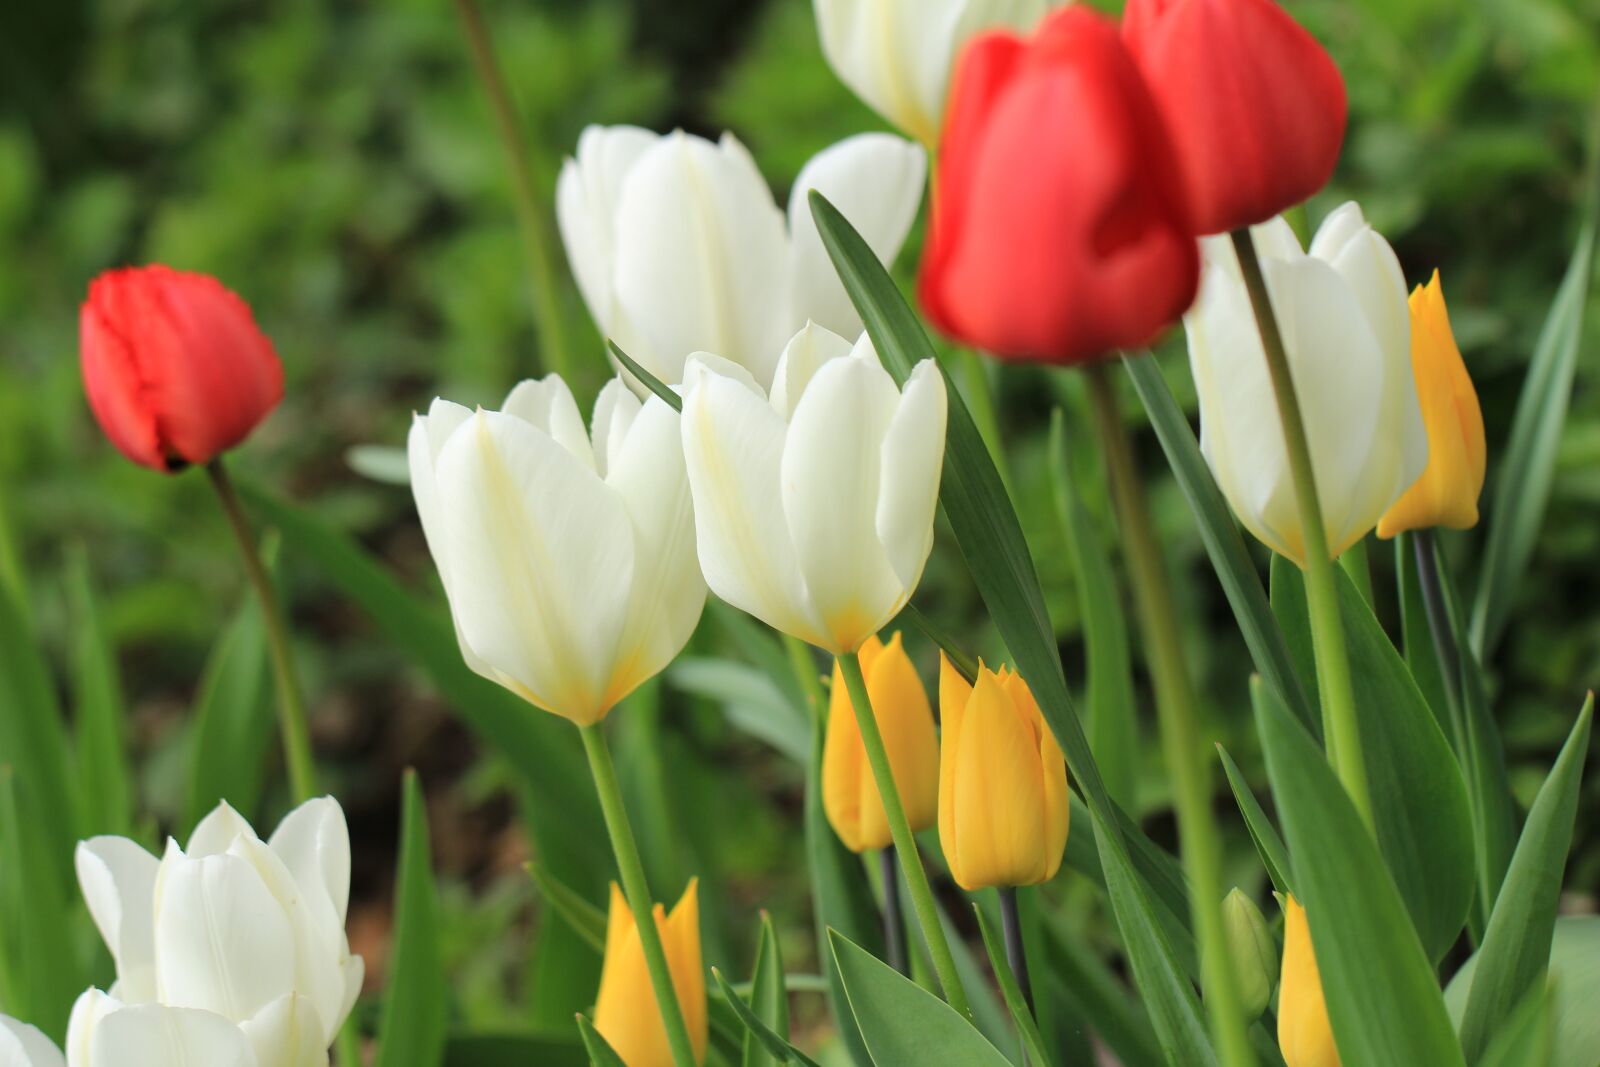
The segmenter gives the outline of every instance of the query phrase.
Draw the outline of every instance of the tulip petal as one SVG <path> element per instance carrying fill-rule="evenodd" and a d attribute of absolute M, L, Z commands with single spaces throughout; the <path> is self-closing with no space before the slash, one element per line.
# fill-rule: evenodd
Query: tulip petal
<path fill-rule="evenodd" d="M 346 918 L 350 881 L 350 840 L 347 823 L 341 806 L 331 797 L 326 796 L 306 801 L 284 817 L 269 839 L 268 845 L 281 860 L 302 891 L 323 897 L 331 908 L 341 930 Z"/>
<path fill-rule="evenodd" d="M 93 1062 L 93 1052 L 98 1027 L 105 1017 L 125 1006 L 120 1000 L 95 988 L 90 988 L 77 998 L 69 1016 L 65 1048 L 66 1058 L 70 1067 L 84 1067 Z"/>
<path fill-rule="evenodd" d="M 4 1016 L 0 1014 L 0 1067 L 66 1067 L 63 1055 L 45 1035 L 35 1027 Z"/>
<path fill-rule="evenodd" d="M 239 1025 L 253 1048 L 256 1067 L 326 1067 L 328 1056 L 321 1020 L 307 998 L 291 993 L 268 1005 L 252 1018 Z"/>
<path fill-rule="evenodd" d="M 191 834 L 184 852 L 191 858 L 197 858 L 224 853 L 230 848 L 235 839 L 242 836 L 255 839 L 257 835 L 250 823 L 224 800 L 203 818 Z"/>
<path fill-rule="evenodd" d="M 637 160 L 660 139 L 654 132 L 631 126 L 589 126 L 581 133 L 575 158 L 565 161 L 557 186 L 557 221 L 573 274 L 587 306 L 602 334 L 613 335 L 617 318 L 613 275 L 615 267 L 615 216 L 623 182 Z"/>
<path fill-rule="evenodd" d="M 894 263 L 919 209 L 927 170 L 926 152 L 918 146 L 888 133 L 866 133 L 845 139 L 820 152 L 803 167 L 792 188 L 788 209 L 795 305 L 792 318 L 813 321 L 846 338 L 858 335 L 863 325 L 825 249 L 811 213 L 808 194 L 813 189 L 820 191 L 856 228 L 873 252 L 886 266 Z"/>
<path fill-rule="evenodd" d="M 1034 731 L 994 675 L 985 673 L 978 679 L 967 707 L 954 769 L 956 796 L 954 819 L 962 872 L 961 885 L 969 890 L 990 886 L 1027 884 L 1037 879 L 1038 860 L 1046 832 L 1044 813 L 1045 794 Z"/>
<path fill-rule="evenodd" d="M 98 1026 L 89 1063 L 84 1067 L 257 1067 L 249 1040 L 238 1026 L 223 1017 L 207 1011 L 151 1004 L 124 1008 L 105 1016 Z"/>
<path fill-rule="evenodd" d="M 569 387 L 559 375 L 553 373 L 539 380 L 527 379 L 515 386 L 502 405 L 502 412 L 522 419 L 552 438 L 573 456 L 592 470 L 596 466 L 588 433 Z"/>
<path fill-rule="evenodd" d="M 908 591 L 916 588 L 933 544 L 933 525 L 943 464 L 947 413 L 947 397 L 943 375 L 930 359 L 917 364 L 908 378 L 881 447 L 881 485 L 875 521 L 878 536 L 902 586 Z"/>
<path fill-rule="evenodd" d="M 604 479 L 609 474 L 611 457 L 619 452 L 632 424 L 642 407 L 641 402 L 621 376 L 608 380 L 596 399 L 592 420 L 592 437 L 596 472 Z"/>
<path fill-rule="evenodd" d="M 824 810 L 839 839 L 852 851 L 860 853 L 872 848 L 884 847 L 884 841 L 874 842 L 863 830 L 863 813 L 869 802 L 868 785 L 863 781 L 872 778 L 858 724 L 841 667 L 836 660 L 829 695 L 829 710 L 824 744 L 821 786 Z M 867 651 L 877 639 L 873 637 L 860 652 L 864 663 Z M 871 800 L 878 800 L 875 792 L 869 795 Z"/>
<path fill-rule="evenodd" d="M 155 998 L 153 908 L 154 888 L 160 861 L 129 839 L 103 835 L 80 843 L 75 854 L 75 865 L 84 900 L 116 964 L 121 995 L 136 1002 Z"/>
<path fill-rule="evenodd" d="M 823 326 L 809 322 L 789 341 L 779 359 L 774 376 L 770 397 L 773 408 L 786 420 L 792 417 L 793 410 L 818 369 L 828 361 L 848 356 L 853 348 L 851 342 Z"/>
<path fill-rule="evenodd" d="M 920 832 L 935 824 L 937 818 L 939 746 L 930 703 L 919 675 L 904 648 L 898 632 L 871 664 L 863 664 L 870 698 L 905 814 L 912 832 Z M 871 827 L 887 841 L 890 833 L 878 789 L 869 770 L 860 780 L 863 792 L 862 811 L 871 813 L 878 826 Z"/>

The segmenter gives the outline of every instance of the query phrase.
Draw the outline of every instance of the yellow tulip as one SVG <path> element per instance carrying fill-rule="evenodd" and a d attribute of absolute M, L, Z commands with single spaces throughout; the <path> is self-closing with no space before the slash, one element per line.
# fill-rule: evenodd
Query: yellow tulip
<path fill-rule="evenodd" d="M 982 667 L 975 685 L 971 685 L 941 656 L 940 703 L 943 726 L 940 763 L 939 828 L 941 843 L 954 879 L 965 889 L 1038 884 L 1052 879 L 1060 867 L 1068 834 L 1070 812 L 1066 770 L 1062 753 L 1025 681 L 1004 667 L 997 673 Z"/>
<path fill-rule="evenodd" d="M 938 815 L 939 749 L 931 705 L 924 687 L 896 632 L 887 646 L 872 635 L 858 653 L 872 708 L 889 759 L 892 775 L 913 833 L 933 826 Z M 855 714 L 840 668 L 835 665 L 822 772 L 823 804 L 830 822 L 843 843 L 856 853 L 888 847 L 893 842 L 882 801 L 868 761 Z"/>
<path fill-rule="evenodd" d="M 1278 1015 L 1278 1040 L 1287 1067 L 1340 1067 L 1340 1058 L 1335 1045 L 1304 908 L 1290 895 L 1286 903 L 1285 946 L 1282 961 Z"/>
<path fill-rule="evenodd" d="M 629 1067 L 672 1067 L 673 1061 L 662 1018 L 655 997 L 634 917 L 620 889 L 613 882 L 602 974 L 593 1025 Z M 708 1008 L 701 947 L 696 880 L 691 882 L 669 917 L 660 903 L 654 907 L 655 921 L 663 942 L 676 995 L 684 1015 L 697 1063 L 704 1063 L 708 1037 Z"/>
<path fill-rule="evenodd" d="M 1402 531 L 1439 526 L 1462 529 L 1475 525 L 1478 520 L 1477 502 L 1485 479 L 1486 449 L 1484 425 L 1478 399 L 1452 332 L 1437 270 L 1427 284 L 1414 289 L 1409 301 L 1412 330 L 1412 365 L 1429 445 L 1429 461 L 1422 475 L 1381 517 L 1376 532 L 1387 539 Z"/>

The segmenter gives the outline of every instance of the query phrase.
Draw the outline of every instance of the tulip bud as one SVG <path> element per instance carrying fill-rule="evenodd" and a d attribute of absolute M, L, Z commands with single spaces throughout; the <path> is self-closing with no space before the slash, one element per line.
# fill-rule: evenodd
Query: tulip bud
<path fill-rule="evenodd" d="M 623 697 L 662 669 L 681 650 L 699 619 L 707 590 L 695 562 L 694 525 L 676 413 L 656 396 L 641 402 L 616 378 L 602 390 L 595 407 L 591 441 L 565 382 L 555 375 L 516 386 L 500 412 L 472 411 L 437 399 L 426 416 L 415 419 L 408 446 L 413 491 L 425 535 L 448 597 L 464 659 L 472 669 L 544 709 L 583 725 L 596 723 Z"/>
<path fill-rule="evenodd" d="M 1286 904 L 1285 943 L 1283 954 L 1278 1011 L 1278 1039 L 1287 1067 L 1341 1067 L 1331 1028 L 1305 911 L 1294 897 L 1288 896 Z"/>
<path fill-rule="evenodd" d="M 1053 878 L 1061 865 L 1068 834 L 1070 811 L 1066 769 L 1061 751 L 1025 681 L 1004 667 L 997 673 L 981 667 L 976 684 L 971 684 L 941 655 L 940 692 L 942 731 L 940 763 L 939 830 L 942 847 L 954 880 L 966 890 L 1039 884 Z"/>
<path fill-rule="evenodd" d="M 7 1067 L 65 1067 L 65 1061 L 61 1053 L 47 1037 L 35 1027 L 0 1014 L 0 1065 Z"/>
<path fill-rule="evenodd" d="M 728 361 L 702 353 L 690 358 L 682 418 L 683 447 L 693 499 L 700 563 L 708 584 L 720 597 L 779 630 L 837 654 L 856 650 L 900 611 L 916 587 L 929 554 L 945 443 L 946 397 L 943 377 L 931 359 L 914 368 L 902 389 L 897 388 L 865 335 L 855 345 L 824 329 L 810 325 L 791 340 L 779 362 L 769 398 L 749 374 Z"/>
<path fill-rule="evenodd" d="M 1107 357 L 1117 349 L 1144 346 L 1177 320 L 1195 297 L 1199 261 L 1173 154 L 1159 114 L 1113 24 L 1084 5 L 1075 4 L 1048 15 L 1031 40 L 998 31 L 975 39 L 963 54 L 955 77 L 935 181 L 929 236 L 919 277 L 919 299 L 934 324 L 952 337 L 1002 357 L 1073 363 Z"/>
<path fill-rule="evenodd" d="M 815 0 L 815 13 L 824 54 L 841 81 L 884 118 L 930 147 L 939 138 L 951 69 L 965 42 L 980 31 L 1001 26 L 1023 31 L 1032 27 L 1046 10 L 1045 0 Z"/>
<path fill-rule="evenodd" d="M 172 1006 L 157 1002 L 130 1004 L 92 988 L 76 1001 L 68 1026 L 65 1062 L 72 1067 L 164 1067 L 174 1064 L 203 1064 L 207 1067 L 327 1067 L 327 1042 L 322 1035 L 320 1019 L 305 998 L 291 993 L 267 1005 L 253 1017 L 240 1023 L 214 1011 Z"/>
<path fill-rule="evenodd" d="M 1257 1019 L 1270 1001 L 1278 959 L 1276 945 L 1258 906 L 1236 886 L 1223 900 L 1223 916 L 1227 950 L 1233 971 L 1241 1009 L 1248 1019 Z"/>
<path fill-rule="evenodd" d="M 1343 79 L 1328 53 L 1274 0 L 1128 0 L 1122 31 L 1166 120 L 1186 183 L 1188 212 L 1199 234 L 1217 234 L 1259 223 L 1309 198 L 1327 183 L 1337 162 L 1346 126 L 1347 102 Z"/>
<path fill-rule="evenodd" d="M 1484 424 L 1477 396 L 1454 337 L 1437 271 L 1425 286 L 1418 286 L 1410 296 L 1412 365 L 1429 447 L 1429 461 L 1420 478 L 1384 513 L 1377 526 L 1378 535 L 1386 539 L 1406 530 L 1441 526 L 1458 529 L 1471 528 L 1478 520 L 1477 502 L 1486 474 L 1486 449 Z"/>
<path fill-rule="evenodd" d="M 860 658 L 873 714 L 883 739 L 893 778 L 913 833 L 935 824 L 938 809 L 939 749 L 931 706 L 924 686 L 897 633 L 886 647 L 875 634 L 861 647 Z M 852 702 L 840 668 L 835 665 L 822 771 L 823 805 L 832 827 L 848 848 L 858 853 L 890 846 L 892 839 L 883 803 L 866 754 Z"/>
<path fill-rule="evenodd" d="M 613 883 L 600 988 L 594 1014 L 594 1027 L 629 1067 L 674 1067 L 664 1022 L 653 989 L 635 919 L 621 890 Z M 659 903 L 652 912 L 662 939 L 675 993 L 682 1010 L 697 1063 L 704 1063 L 708 1038 L 708 1009 L 701 945 L 696 881 L 692 881 L 669 916 Z"/>
<path fill-rule="evenodd" d="M 1282 218 L 1252 229 L 1302 412 L 1330 554 L 1336 556 L 1366 535 L 1427 466 L 1429 448 L 1412 371 L 1410 322 L 1403 276 L 1393 250 L 1366 222 L 1358 206 L 1350 202 L 1327 216 L 1307 254 Z M 1272 550 L 1305 566 L 1305 542 L 1280 416 L 1252 307 L 1230 238 L 1218 237 L 1202 242 L 1206 263 L 1200 299 L 1185 319 L 1191 366 L 1200 401 L 1201 447 L 1220 488 L 1242 523 Z"/>
<path fill-rule="evenodd" d="M 89 405 L 107 437 L 130 460 L 164 473 L 192 464 L 203 464 L 244 440 L 278 403 L 283 393 L 283 370 L 270 341 L 257 327 L 248 305 L 214 278 L 155 265 L 104 272 L 93 281 L 80 313 L 80 358 Z"/>

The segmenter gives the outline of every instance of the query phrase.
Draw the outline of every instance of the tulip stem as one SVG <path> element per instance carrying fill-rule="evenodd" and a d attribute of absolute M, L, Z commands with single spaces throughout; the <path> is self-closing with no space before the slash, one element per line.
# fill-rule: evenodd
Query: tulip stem
<path fill-rule="evenodd" d="M 879 857 L 883 899 L 883 915 L 886 962 L 897 971 L 904 975 L 909 975 L 909 967 L 905 941 L 904 924 L 897 867 L 896 850 L 892 844 L 880 850 Z"/>
<path fill-rule="evenodd" d="M 880 793 L 891 834 L 915 912 L 947 1002 L 962 1015 L 970 1019 L 972 1015 L 920 856 L 893 775 L 886 749 L 875 717 L 857 652 L 845 652 L 838 658 L 875 783 Z"/>
<path fill-rule="evenodd" d="M 1221 852 L 1213 816 L 1209 764 L 1201 737 L 1197 698 L 1183 651 L 1178 615 L 1133 455 L 1133 450 L 1119 412 L 1112 380 L 1105 362 L 1094 362 L 1086 368 L 1093 420 L 1104 457 L 1155 693 L 1162 743 L 1172 780 L 1183 862 L 1188 876 L 1192 910 L 1200 948 L 1204 997 L 1223 1065 L 1249 1067 L 1254 1061 L 1225 944 L 1220 868 Z"/>
<path fill-rule="evenodd" d="M 696 1067 L 693 1047 L 673 982 L 669 964 L 654 915 L 654 902 L 624 804 L 615 768 L 601 722 L 580 727 L 592 775 L 617 863 L 622 888 L 634 918 L 657 1003 L 659 1007 L 675 1067 Z"/>
<path fill-rule="evenodd" d="M 1002 934 L 1008 963 L 1030 1014 L 1037 1015 L 1026 955 L 1018 903 L 1018 891 L 1016 887 L 1006 886 L 998 890 L 1002 925 Z"/>
<path fill-rule="evenodd" d="M 257 544 L 236 491 L 219 455 L 205 466 L 242 556 L 248 580 L 255 590 L 264 619 L 270 659 L 278 692 L 279 724 L 291 790 L 297 802 L 304 802 L 316 794 L 315 772 L 305 702 L 290 644 L 289 633 L 273 584 L 261 559 Z"/>
<path fill-rule="evenodd" d="M 571 369 L 556 268 L 550 248 L 549 230 L 536 186 L 530 151 L 521 131 L 521 123 L 497 61 L 491 40 L 476 0 L 455 0 L 455 6 L 469 43 L 474 67 L 493 111 L 497 130 L 512 167 L 514 203 L 528 263 L 531 294 L 542 358 L 546 367 L 570 381 Z"/>
<path fill-rule="evenodd" d="M 1302 533 L 1309 614 L 1323 714 L 1325 739 L 1329 760 L 1369 830 L 1374 825 L 1335 573 L 1318 495 L 1307 434 L 1287 354 L 1252 236 L 1247 229 L 1232 232 L 1232 241 L 1256 319 L 1284 431 L 1286 451 L 1297 500 Z"/>

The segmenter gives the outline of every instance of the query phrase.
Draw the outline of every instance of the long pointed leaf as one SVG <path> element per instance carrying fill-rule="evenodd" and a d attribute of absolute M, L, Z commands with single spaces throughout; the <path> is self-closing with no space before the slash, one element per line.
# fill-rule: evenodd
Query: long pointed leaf
<path fill-rule="evenodd" d="M 78 544 L 68 555 L 67 582 L 74 623 L 73 659 L 77 749 L 85 806 L 84 836 L 107 834 L 125 836 L 131 831 L 133 798 L 127 751 L 126 715 L 115 651 L 111 644 L 95 594 L 86 551 Z"/>
<path fill-rule="evenodd" d="M 753 971 L 749 1001 L 749 1008 L 773 1033 L 787 1042 L 789 1031 L 788 999 L 780 947 L 776 930 L 769 914 L 762 912 L 761 929 Z M 745 1035 L 743 1067 L 776 1067 L 787 1060 L 787 1056 L 775 1056 L 754 1033 Z"/>
<path fill-rule="evenodd" d="M 1045 1047 L 1042 1036 L 1024 997 L 1000 939 L 981 906 L 975 904 L 974 909 L 990 964 L 1014 1024 L 1032 1061 L 1044 1067 L 1051 1067 L 1053 1060 Z"/>
<path fill-rule="evenodd" d="M 1270 822 L 1240 770 L 1225 748 L 1219 742 L 1217 749 L 1223 764 L 1226 776 L 1253 842 L 1274 887 L 1278 892 L 1288 894 L 1293 892 L 1290 876 L 1291 868 L 1287 851 L 1276 829 Z"/>
<path fill-rule="evenodd" d="M 712 976 L 723 996 L 741 1023 L 746 1027 L 749 1036 L 758 1041 L 778 1062 L 799 1064 L 803 1067 L 818 1067 L 815 1061 L 790 1044 L 786 1036 L 780 1035 L 752 1010 L 718 968 L 712 968 Z"/>
<path fill-rule="evenodd" d="M 394 937 L 376 1067 L 433 1067 L 440 1062 L 446 1044 L 447 994 L 440 949 L 428 825 L 422 792 L 415 771 L 405 772 Z"/>

